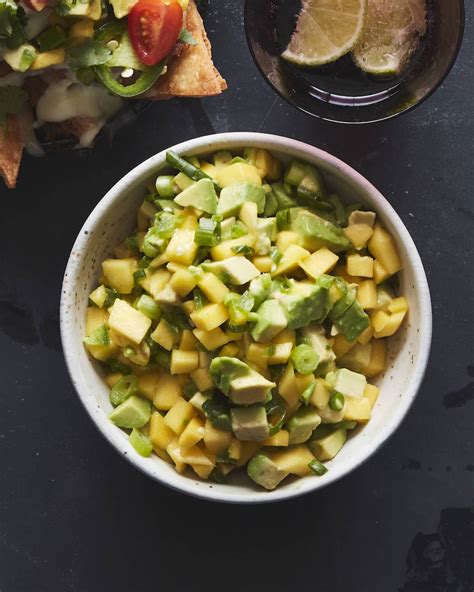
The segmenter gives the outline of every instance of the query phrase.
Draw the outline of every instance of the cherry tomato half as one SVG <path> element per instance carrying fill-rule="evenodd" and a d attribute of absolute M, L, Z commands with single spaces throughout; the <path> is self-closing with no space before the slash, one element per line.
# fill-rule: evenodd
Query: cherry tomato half
<path fill-rule="evenodd" d="M 179 2 L 173 2 L 166 4 L 161 0 L 139 0 L 128 15 L 128 31 L 134 50 L 141 62 L 150 66 L 155 65 L 171 52 L 178 39 L 183 24 L 183 12 Z"/>

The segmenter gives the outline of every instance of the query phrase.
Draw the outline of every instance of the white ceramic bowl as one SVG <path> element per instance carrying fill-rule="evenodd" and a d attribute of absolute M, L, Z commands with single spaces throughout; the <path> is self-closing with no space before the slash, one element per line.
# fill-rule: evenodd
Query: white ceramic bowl
<path fill-rule="evenodd" d="M 377 380 L 381 393 L 370 422 L 351 437 L 336 458 L 327 464 L 329 471 L 322 477 L 309 477 L 285 481 L 273 492 L 259 490 L 243 477 L 230 484 L 219 484 L 201 481 L 190 475 L 180 475 L 169 465 L 157 457 L 143 458 L 136 453 L 127 440 L 127 434 L 111 423 L 107 417 L 111 409 L 107 388 L 102 378 L 99 366 L 89 358 L 82 344 L 88 295 L 99 278 L 101 261 L 110 255 L 114 246 L 128 235 L 133 228 L 137 206 L 144 196 L 147 181 L 155 179 L 158 172 L 166 165 L 164 151 L 150 158 L 130 172 L 113 187 L 97 205 L 82 228 L 72 250 L 65 273 L 62 291 L 60 317 L 63 348 L 71 379 L 85 408 L 100 431 L 115 449 L 136 467 L 154 479 L 177 490 L 214 501 L 242 503 L 256 503 L 282 500 L 317 490 L 341 478 L 369 458 L 397 429 L 413 402 L 421 383 L 428 359 L 432 332 L 431 302 L 425 273 L 416 248 L 406 228 L 387 200 L 363 177 L 350 167 L 331 155 L 304 143 L 273 135 L 237 132 L 213 135 L 190 140 L 173 147 L 176 152 L 185 155 L 200 155 L 224 149 L 232 150 L 248 146 L 266 148 L 283 159 L 298 158 L 319 167 L 334 190 L 352 201 L 359 201 L 376 211 L 382 222 L 395 238 L 404 266 L 401 276 L 401 291 L 409 300 L 410 310 L 408 320 L 390 346 L 390 363 L 386 372 Z"/>

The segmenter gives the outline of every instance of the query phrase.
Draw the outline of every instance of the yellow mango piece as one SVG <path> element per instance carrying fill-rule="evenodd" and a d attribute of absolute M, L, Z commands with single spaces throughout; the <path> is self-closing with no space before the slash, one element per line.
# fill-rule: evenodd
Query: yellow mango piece
<path fill-rule="evenodd" d="M 242 332 L 233 332 L 228 330 L 227 329 L 225 333 L 229 340 L 234 342 L 241 341 L 243 337 L 244 333 Z"/>
<path fill-rule="evenodd" d="M 170 281 L 171 275 L 166 269 L 160 269 L 156 271 L 147 275 L 144 279 L 140 281 L 140 284 L 144 290 L 145 290 L 152 296 L 156 299 L 161 292 L 165 289 L 167 285 Z"/>
<path fill-rule="evenodd" d="M 273 338 L 272 343 L 275 344 L 286 343 L 290 343 L 293 345 L 297 344 L 296 343 L 296 334 L 294 330 L 288 329 L 286 328 Z"/>
<path fill-rule="evenodd" d="M 330 398 L 331 394 L 331 389 L 329 385 L 321 378 L 317 378 L 314 390 L 310 400 L 311 405 L 319 409 L 325 408 L 329 403 Z"/>
<path fill-rule="evenodd" d="M 263 446 L 280 447 L 287 447 L 289 444 L 289 432 L 285 430 L 280 430 L 280 431 L 264 440 L 262 443 Z"/>
<path fill-rule="evenodd" d="M 204 435 L 204 421 L 198 417 L 194 417 L 188 424 L 184 430 L 181 434 L 178 441 L 179 445 L 182 449 L 186 449 L 190 448 L 196 444 L 203 439 Z"/>
<path fill-rule="evenodd" d="M 148 370 L 138 375 L 138 389 L 140 393 L 150 400 L 153 401 L 158 383 L 162 374 L 157 370 Z"/>
<path fill-rule="evenodd" d="M 261 368 L 266 368 L 268 361 L 270 348 L 267 344 L 251 343 L 248 348 L 246 353 L 246 357 L 249 362 Z"/>
<path fill-rule="evenodd" d="M 293 244 L 288 246 L 283 255 L 278 265 L 276 270 L 273 275 L 277 276 L 280 275 L 286 275 L 296 270 L 300 265 L 303 260 L 310 255 L 310 252 L 295 244 Z"/>
<path fill-rule="evenodd" d="M 94 21 L 100 20 L 102 16 L 102 4 L 101 0 L 92 0 L 89 6 L 88 11 L 88 16 Z"/>
<path fill-rule="evenodd" d="M 152 323 L 150 319 L 134 308 L 124 300 L 116 299 L 112 307 L 109 309 L 110 315 L 108 320 L 109 326 L 112 330 L 122 335 L 128 339 L 133 343 L 137 345 L 141 343 Z"/>
<path fill-rule="evenodd" d="M 86 326 L 85 331 L 87 337 L 102 325 L 107 325 L 109 316 L 108 311 L 94 307 L 88 307 L 86 314 Z M 103 361 L 116 354 L 119 348 L 113 335 L 109 330 L 109 345 L 93 345 L 85 344 L 85 347 L 94 358 Z"/>
<path fill-rule="evenodd" d="M 192 291 L 196 287 L 198 278 L 193 274 L 186 269 L 181 269 L 176 271 L 173 275 L 170 280 L 170 285 L 179 296 L 184 297 Z"/>
<path fill-rule="evenodd" d="M 134 280 L 133 273 L 137 270 L 138 266 L 136 259 L 132 258 L 126 258 L 124 259 L 107 259 L 102 262 L 102 268 L 103 274 L 107 281 L 108 286 L 114 289 L 121 294 L 130 294 L 134 287 Z"/>
<path fill-rule="evenodd" d="M 149 438 L 153 445 L 163 450 L 166 450 L 171 441 L 175 438 L 175 434 L 166 424 L 163 418 L 159 412 L 153 412 L 150 418 L 149 427 Z"/>
<path fill-rule="evenodd" d="M 363 224 L 349 226 L 343 229 L 345 236 L 351 241 L 354 246 L 356 250 L 360 250 L 366 246 L 367 242 L 373 234 L 373 228 L 367 225 Z"/>
<path fill-rule="evenodd" d="M 168 323 L 163 318 L 161 320 L 155 329 L 151 334 L 151 338 L 162 347 L 170 352 L 172 350 L 174 343 L 176 339 L 176 335 Z"/>
<path fill-rule="evenodd" d="M 175 230 L 171 239 L 166 249 L 165 253 L 169 260 L 172 260 L 187 265 L 191 265 L 196 257 L 198 246 L 194 241 L 194 230 L 180 228 Z"/>
<path fill-rule="evenodd" d="M 356 341 L 350 342 L 340 333 L 335 336 L 333 344 L 333 350 L 337 358 L 339 358 L 346 354 L 355 345 Z"/>
<path fill-rule="evenodd" d="M 267 150 L 263 149 L 257 149 L 255 153 L 255 160 L 253 164 L 255 165 L 261 178 L 271 178 L 273 171 L 274 160 L 271 154 Z"/>
<path fill-rule="evenodd" d="M 172 261 L 170 261 L 166 264 L 166 268 L 169 272 L 173 274 L 179 271 L 183 271 L 183 270 L 187 271 L 187 266 L 183 265 L 183 264 Z"/>
<path fill-rule="evenodd" d="M 190 465 L 195 472 L 201 479 L 206 480 L 207 480 L 210 475 L 214 469 L 214 465 L 208 466 L 192 464 L 193 465 Z"/>
<path fill-rule="evenodd" d="M 121 373 L 117 372 L 118 373 L 112 373 L 107 375 L 104 379 L 105 383 L 111 388 L 118 382 L 122 379 L 123 375 Z"/>
<path fill-rule="evenodd" d="M 389 303 L 388 307 L 388 311 L 393 314 L 398 313 L 404 312 L 406 313 L 408 311 L 409 307 L 408 308 L 408 303 L 405 297 L 399 297 L 394 299 Z"/>
<path fill-rule="evenodd" d="M 316 279 L 321 275 L 327 273 L 334 268 L 340 257 L 325 247 L 323 247 L 300 262 L 300 266 L 305 272 L 309 276 Z"/>
<path fill-rule="evenodd" d="M 394 335 L 399 329 L 406 315 L 406 311 L 399 312 L 388 314 L 386 312 L 378 310 L 372 316 L 372 323 L 374 330 L 374 337 L 377 339 Z"/>
<path fill-rule="evenodd" d="M 199 367 L 199 360 L 198 351 L 181 350 L 173 349 L 171 355 L 171 363 L 170 368 L 171 374 L 188 374 L 198 369 Z"/>
<path fill-rule="evenodd" d="M 215 179 L 222 189 L 223 188 L 234 184 L 243 183 L 249 183 L 257 185 L 262 185 L 262 180 L 255 166 L 245 163 L 234 163 L 218 168 Z"/>
<path fill-rule="evenodd" d="M 215 275 L 212 273 L 204 273 L 200 279 L 199 277 L 198 285 L 201 290 L 210 301 L 218 304 L 222 303 L 225 297 L 229 292 L 229 290 L 225 284 Z"/>
<path fill-rule="evenodd" d="M 374 258 L 367 256 L 362 256 L 357 254 L 347 255 L 347 273 L 351 276 L 355 276 L 373 278 L 373 268 Z"/>
<path fill-rule="evenodd" d="M 350 397 L 346 397 L 346 404 L 344 410 L 344 419 L 350 421 L 364 422 L 369 420 L 371 416 L 371 404 L 368 398 L 362 397 L 358 398 Z"/>
<path fill-rule="evenodd" d="M 276 241 L 276 246 L 278 250 L 282 253 L 286 251 L 289 246 L 294 245 L 299 245 L 301 242 L 301 237 L 296 233 L 292 231 L 282 231 L 278 233 Z"/>
<path fill-rule="evenodd" d="M 197 387 L 201 392 L 209 390 L 214 387 L 214 383 L 212 378 L 209 372 L 208 368 L 199 368 L 191 373 L 191 377 Z"/>
<path fill-rule="evenodd" d="M 170 410 L 177 401 L 182 395 L 182 390 L 177 376 L 173 376 L 167 373 L 161 373 L 159 379 L 156 384 L 153 399 L 153 403 L 156 408 L 160 410 Z"/>
<path fill-rule="evenodd" d="M 296 406 L 299 400 L 299 394 L 294 371 L 292 364 L 289 362 L 286 368 L 278 383 L 278 390 L 280 395 L 284 398 L 290 409 Z"/>
<path fill-rule="evenodd" d="M 241 441 L 242 449 L 241 456 L 237 462 L 237 466 L 240 467 L 246 464 L 256 453 L 263 445 L 260 443 L 249 441 Z"/>
<path fill-rule="evenodd" d="M 269 356 L 267 361 L 268 365 L 272 365 L 283 364 L 287 362 L 290 358 L 293 347 L 293 343 L 278 343 L 276 344 L 272 344 L 270 351 L 272 352 Z"/>
<path fill-rule="evenodd" d="M 374 280 L 377 285 L 384 281 L 386 279 L 390 277 L 390 275 L 386 269 L 383 266 L 378 259 L 374 259 L 374 271 L 373 276 Z"/>
<path fill-rule="evenodd" d="M 229 448 L 232 437 L 232 433 L 215 428 L 212 424 L 209 419 L 206 419 L 204 430 L 204 443 L 208 451 L 214 454 L 221 454 L 226 452 Z"/>
<path fill-rule="evenodd" d="M 36 58 L 32 64 L 29 69 L 32 70 L 37 70 L 64 63 L 66 55 L 64 48 L 60 48 L 40 53 L 38 53 Z"/>
<path fill-rule="evenodd" d="M 272 451 L 268 453 L 271 459 L 282 470 L 288 473 L 294 474 L 302 477 L 311 474 L 311 471 L 308 465 L 314 459 L 313 455 L 305 444 L 291 446 L 286 450 L 276 452 Z"/>
<path fill-rule="evenodd" d="M 190 318 L 197 327 L 205 331 L 211 331 L 221 325 L 229 318 L 227 308 L 222 304 L 211 303 L 198 310 L 190 314 Z"/>
<path fill-rule="evenodd" d="M 257 239 L 256 235 L 252 233 L 248 234 L 238 238 L 225 241 L 216 246 L 211 248 L 210 252 L 211 256 L 214 261 L 221 261 L 229 258 L 235 256 L 235 252 L 231 249 L 241 246 L 245 246 L 254 247 Z"/>
<path fill-rule="evenodd" d="M 393 238 L 380 224 L 376 223 L 375 225 L 373 234 L 368 243 L 368 248 L 370 252 L 382 265 L 391 276 L 402 269 L 402 264 Z"/>
<path fill-rule="evenodd" d="M 208 351 L 212 351 L 224 345 L 229 342 L 228 336 L 218 327 L 210 331 L 205 331 L 201 329 L 194 329 L 193 332 L 195 336 L 198 340 Z"/>
<path fill-rule="evenodd" d="M 93 37 L 94 33 L 94 22 L 90 19 L 81 19 L 73 24 L 69 30 L 69 37 L 76 40 L 81 40 Z"/>
<path fill-rule="evenodd" d="M 189 300 L 182 303 L 182 306 L 184 310 L 188 315 L 188 316 L 194 311 L 195 307 L 193 300 Z"/>
<path fill-rule="evenodd" d="M 236 438 L 232 438 L 232 439 L 229 446 L 228 453 L 229 458 L 230 458 L 237 461 L 241 458 L 243 448 L 242 446 L 242 442 Z"/>
<path fill-rule="evenodd" d="M 373 329 L 372 325 L 369 325 L 365 331 L 362 334 L 361 333 L 357 339 L 357 342 L 362 345 L 364 345 L 368 344 L 373 337 Z"/>
<path fill-rule="evenodd" d="M 206 454 L 197 446 L 195 446 L 185 449 L 180 446 L 177 437 L 167 446 L 167 451 L 168 453 L 176 464 L 185 464 L 194 465 L 213 466 L 214 464 L 207 454 Z"/>
<path fill-rule="evenodd" d="M 168 263 L 169 259 L 166 253 L 167 252 L 161 254 L 156 257 L 150 262 L 149 267 L 152 269 L 157 269 Z"/>
<path fill-rule="evenodd" d="M 367 280 L 362 282 L 358 284 L 357 295 L 357 300 L 361 306 L 364 310 L 376 308 L 377 306 L 377 288 L 376 283 L 372 280 Z"/>
<path fill-rule="evenodd" d="M 192 351 L 196 350 L 196 340 L 191 330 L 183 330 L 181 336 L 179 348 L 181 350 L 188 351 Z"/>
<path fill-rule="evenodd" d="M 252 259 L 252 262 L 255 266 L 260 272 L 265 273 L 270 272 L 273 266 L 273 260 L 268 256 L 257 256 Z"/>
<path fill-rule="evenodd" d="M 181 397 L 178 397 L 174 404 L 164 417 L 165 423 L 175 434 L 180 435 L 191 420 L 195 414 L 195 409 L 191 404 Z"/>
<path fill-rule="evenodd" d="M 224 346 L 219 353 L 219 356 L 224 357 L 235 357 L 237 356 L 239 352 L 239 348 L 236 344 L 231 343 L 224 345 Z"/>
<path fill-rule="evenodd" d="M 375 405 L 380 393 L 380 389 L 375 385 L 373 385 L 369 383 L 367 383 L 363 394 L 364 398 L 368 399 L 370 403 L 371 409 L 373 409 Z"/>
<path fill-rule="evenodd" d="M 371 378 L 376 376 L 385 370 L 386 366 L 387 352 L 386 344 L 385 340 L 379 339 L 373 339 L 371 343 L 372 345 L 372 352 L 370 362 L 368 367 L 364 368 L 362 373 L 368 378 Z"/>

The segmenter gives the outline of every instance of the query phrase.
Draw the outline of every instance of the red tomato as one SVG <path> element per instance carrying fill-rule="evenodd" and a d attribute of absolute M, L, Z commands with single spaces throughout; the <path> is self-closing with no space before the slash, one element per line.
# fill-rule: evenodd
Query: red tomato
<path fill-rule="evenodd" d="M 150 66 L 155 65 L 171 52 L 178 39 L 183 24 L 183 12 L 179 2 L 173 2 L 166 4 L 161 0 L 139 0 L 128 15 L 128 31 L 134 50 L 141 62 Z"/>
<path fill-rule="evenodd" d="M 23 0 L 24 5 L 25 5 L 32 10 L 39 11 L 43 10 L 46 6 L 50 5 L 49 0 Z"/>

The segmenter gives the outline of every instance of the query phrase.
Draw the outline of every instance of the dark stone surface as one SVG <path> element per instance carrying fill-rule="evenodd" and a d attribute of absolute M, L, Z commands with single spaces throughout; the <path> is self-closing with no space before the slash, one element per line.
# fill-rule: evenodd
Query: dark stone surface
<path fill-rule="evenodd" d="M 473 592 L 473 543 L 473 269 L 474 169 L 472 164 L 474 64 L 472 20 L 474 11 L 469 1 L 467 35 L 455 70 L 434 97 L 409 115 L 372 127 L 350 128 L 321 123 L 291 109 L 271 93 L 252 63 L 244 41 L 241 1 L 220 2 L 213 0 L 206 20 L 218 64 L 228 79 L 230 90 L 220 97 L 203 101 L 176 101 L 153 105 L 132 128 L 121 132 L 110 145 L 103 142 L 92 152 L 53 154 L 43 160 L 26 157 L 17 191 L 0 190 L 0 345 L 1 351 L 0 418 L 0 592 L 140 592 L 152 589 L 183 592 L 286 590 L 334 592 L 351 589 L 366 592 Z M 205 133 L 235 130 L 265 131 L 298 138 L 331 151 L 367 176 L 392 202 L 415 239 L 427 270 L 434 308 L 434 340 L 428 373 L 412 411 L 391 441 L 359 470 L 322 492 L 278 505 L 247 507 L 217 505 L 181 496 L 147 479 L 117 455 L 95 430 L 72 389 L 63 361 L 58 332 L 58 301 L 63 270 L 73 241 L 88 213 L 106 190 L 134 165 L 168 145 Z"/>

